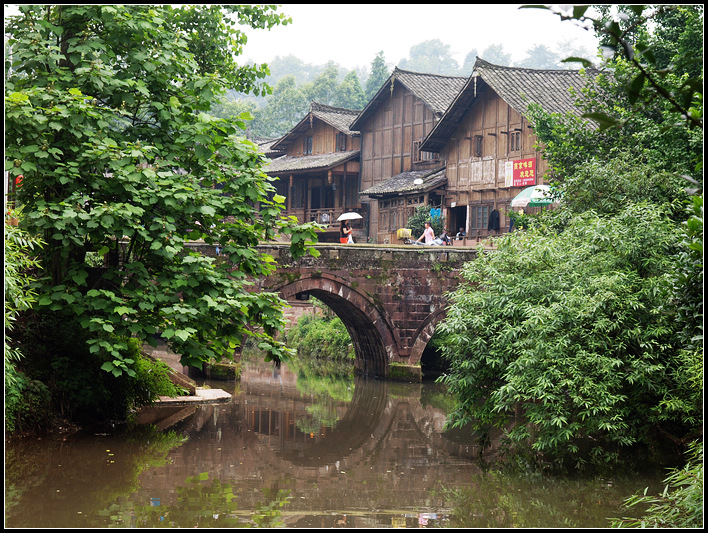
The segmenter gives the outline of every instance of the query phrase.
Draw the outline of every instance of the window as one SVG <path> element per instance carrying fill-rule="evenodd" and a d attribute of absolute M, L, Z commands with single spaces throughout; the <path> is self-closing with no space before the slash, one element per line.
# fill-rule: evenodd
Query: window
<path fill-rule="evenodd" d="M 488 225 L 488 221 L 490 209 L 489 206 L 483 205 L 481 206 L 470 206 L 470 230 L 482 230 L 487 229 Z"/>
<path fill-rule="evenodd" d="M 510 151 L 521 151 L 521 131 L 513 131 L 509 137 L 510 147 Z"/>
<path fill-rule="evenodd" d="M 474 138 L 474 153 L 475 157 L 482 157 L 483 153 L 483 136 L 479 135 L 475 135 Z"/>
<path fill-rule="evenodd" d="M 303 155 L 310 155 L 312 154 L 313 146 L 313 138 L 310 136 L 304 138 L 303 143 Z"/>
<path fill-rule="evenodd" d="M 439 154 L 434 152 L 422 151 L 420 149 L 421 141 L 415 141 L 413 144 L 413 163 L 421 163 L 437 161 L 439 160 Z"/>
<path fill-rule="evenodd" d="M 336 136 L 336 151 L 346 151 L 346 134 L 339 132 Z"/>
<path fill-rule="evenodd" d="M 417 206 L 418 205 L 422 205 L 424 202 L 424 196 L 420 195 L 420 196 L 407 197 L 407 205 L 413 205 Z"/>

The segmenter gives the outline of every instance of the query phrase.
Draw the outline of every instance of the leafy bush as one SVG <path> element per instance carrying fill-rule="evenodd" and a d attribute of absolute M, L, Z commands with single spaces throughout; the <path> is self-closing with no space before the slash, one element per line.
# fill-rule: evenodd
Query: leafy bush
<path fill-rule="evenodd" d="M 35 300 L 35 294 L 29 287 L 29 283 L 32 278 L 31 271 L 37 264 L 30 254 L 41 245 L 41 241 L 30 237 L 21 229 L 9 223 L 6 217 L 5 224 L 5 269 L 4 283 L 5 305 L 4 371 L 5 381 L 5 427 L 9 434 L 20 428 L 27 429 L 41 425 L 48 411 L 48 391 L 41 384 L 28 378 L 17 368 L 23 357 L 13 332 L 15 324 L 22 312 L 31 308 Z"/>
<path fill-rule="evenodd" d="M 443 352 L 451 363 L 451 370 L 443 379 L 458 399 L 458 407 L 452 417 L 453 425 L 460 426 L 470 421 L 479 430 L 506 426 L 511 444 L 527 444 L 547 458 L 572 459 L 580 467 L 588 456 L 607 459 L 616 449 L 647 442 L 655 427 L 679 441 L 696 428 L 686 421 L 700 419 L 701 407 L 695 396 L 682 396 L 676 380 L 685 364 L 678 355 L 677 332 L 681 327 L 667 311 L 673 273 L 672 254 L 676 253 L 679 237 L 675 226 L 659 208 L 646 204 L 632 204 L 612 217 L 601 217 L 591 211 L 573 216 L 559 235 L 539 226 L 501 238 L 497 252 L 483 255 L 463 268 L 464 285 L 451 295 L 452 304 L 441 328 Z M 661 403 L 676 399 L 681 411 L 667 415 Z M 517 407 L 523 408 L 523 419 L 516 418 Z"/>
<path fill-rule="evenodd" d="M 7 386 L 5 392 L 5 428 L 8 433 L 31 431 L 39 431 L 48 427 L 53 419 L 51 408 L 51 395 L 47 387 L 39 381 L 30 379 L 24 374 L 11 367 L 11 369 L 6 368 L 6 379 L 12 382 L 12 386 Z"/>
<path fill-rule="evenodd" d="M 160 396 L 180 396 L 183 391 L 171 381 L 169 376 L 170 370 L 169 366 L 164 362 L 150 358 L 142 354 L 140 342 L 136 339 L 130 339 L 128 343 L 130 350 L 127 356 L 135 361 L 131 367 L 135 376 L 121 375 L 117 384 L 125 403 L 125 410 L 134 409 L 151 404 Z"/>
<path fill-rule="evenodd" d="M 354 354 L 350 337 L 344 325 L 338 317 L 329 318 L 315 316 L 307 314 L 299 318 L 297 324 L 288 334 L 288 343 L 297 350 L 298 356 L 316 358 L 326 358 L 336 360 L 353 360 Z"/>
<path fill-rule="evenodd" d="M 126 371 L 116 374 L 105 371 L 101 366 L 106 362 L 90 353 L 85 341 L 87 333 L 75 327 L 75 322 L 65 320 L 62 315 L 37 311 L 24 313 L 22 333 L 18 332 L 18 341 L 26 348 L 21 368 L 28 378 L 44 383 L 51 395 L 51 410 L 58 415 L 79 423 L 87 423 L 110 419 L 124 419 L 132 409 L 149 403 L 160 395 L 176 396 L 181 392 L 169 381 L 167 365 L 153 361 L 141 354 L 140 345 L 138 339 L 123 339 L 106 336 L 106 341 L 121 347 L 121 355 L 126 364 Z"/>

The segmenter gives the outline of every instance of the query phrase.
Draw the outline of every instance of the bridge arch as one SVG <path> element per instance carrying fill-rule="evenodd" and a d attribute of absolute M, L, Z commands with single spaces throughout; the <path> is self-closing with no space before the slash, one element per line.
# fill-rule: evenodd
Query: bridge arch
<path fill-rule="evenodd" d="M 446 294 L 459 284 L 461 270 L 465 262 L 475 259 L 477 251 L 471 248 L 441 247 L 354 245 L 339 245 L 321 244 L 316 246 L 317 253 L 294 258 L 285 244 L 263 244 L 258 247 L 260 251 L 271 256 L 276 264 L 272 273 L 255 281 L 254 288 L 279 293 L 285 300 L 293 299 L 300 294 L 312 294 L 331 308 L 343 322 L 353 342 L 356 356 L 355 366 L 358 373 L 381 378 L 419 381 L 422 377 L 421 360 L 437 323 L 442 319 L 447 300 Z"/>
<path fill-rule="evenodd" d="M 415 342 L 414 343 L 409 358 L 409 364 L 419 364 L 426 347 L 435 332 L 436 327 L 439 322 L 443 320 L 446 314 L 445 309 L 439 309 L 428 317 L 414 333 Z"/>
<path fill-rule="evenodd" d="M 372 299 L 337 279 L 326 274 L 314 276 L 301 278 L 296 281 L 288 283 L 276 289 L 284 299 L 288 300 L 303 294 L 312 295 L 329 307 L 340 319 L 346 328 L 353 343 L 355 354 L 355 368 L 360 374 L 382 378 L 387 376 L 389 363 L 397 359 L 400 339 L 384 313 L 377 307 Z"/>

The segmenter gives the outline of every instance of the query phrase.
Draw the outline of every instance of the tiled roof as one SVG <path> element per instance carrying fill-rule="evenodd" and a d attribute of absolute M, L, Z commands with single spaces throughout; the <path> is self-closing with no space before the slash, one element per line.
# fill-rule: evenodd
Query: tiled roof
<path fill-rule="evenodd" d="M 361 195 L 375 196 L 388 196 L 406 194 L 411 194 L 428 191 L 442 185 L 446 184 L 447 180 L 444 167 L 435 170 L 413 171 L 404 172 L 393 177 L 379 184 L 373 186 L 361 192 Z"/>
<path fill-rule="evenodd" d="M 569 89 L 574 88 L 579 91 L 588 81 L 583 78 L 578 70 L 543 70 L 497 66 L 477 58 L 472 76 L 476 74 L 481 78 L 512 107 L 522 114 L 526 112 L 529 103 L 539 104 L 548 113 L 579 113 Z"/>
<path fill-rule="evenodd" d="M 265 138 L 253 136 L 250 140 L 258 146 L 258 152 L 263 153 L 268 156 L 272 157 L 274 156 L 283 155 L 284 152 L 281 150 L 275 150 L 271 148 L 280 138 Z"/>
<path fill-rule="evenodd" d="M 339 131 L 352 136 L 358 136 L 360 132 L 349 129 L 352 123 L 358 115 L 360 111 L 326 105 L 315 102 L 311 102 L 309 113 L 273 146 L 276 149 L 285 150 L 289 144 L 295 140 L 300 135 L 311 127 L 313 119 L 319 119 Z"/>
<path fill-rule="evenodd" d="M 289 172 L 297 173 L 295 172 L 320 171 L 327 170 L 345 162 L 358 157 L 360 153 L 359 149 L 354 151 L 336 152 L 318 155 L 310 155 L 301 157 L 283 156 L 275 159 L 264 168 L 265 172 L 272 175 Z"/>
<path fill-rule="evenodd" d="M 378 92 L 371 100 L 353 123 L 352 127 L 360 130 L 362 121 L 369 117 L 380 103 L 390 95 L 390 87 L 395 82 L 399 82 L 424 103 L 437 116 L 441 116 L 447 109 L 467 81 L 467 77 L 437 75 L 433 74 L 418 73 L 395 68 L 391 75 Z"/>
<path fill-rule="evenodd" d="M 311 102 L 311 112 L 313 116 L 329 124 L 340 131 L 352 135 L 359 135 L 359 132 L 350 130 L 350 126 L 362 110 L 354 110 L 326 105 L 315 102 Z"/>
<path fill-rule="evenodd" d="M 421 149 L 435 152 L 440 150 L 458 127 L 463 117 L 476 100 L 478 85 L 484 82 L 514 109 L 525 116 L 530 103 L 538 104 L 548 113 L 569 113 L 580 114 L 580 110 L 575 105 L 574 98 L 570 92 L 571 87 L 579 91 L 589 81 L 577 70 L 544 70 L 498 66 L 477 58 L 473 73 L 442 117 L 421 145 Z"/>

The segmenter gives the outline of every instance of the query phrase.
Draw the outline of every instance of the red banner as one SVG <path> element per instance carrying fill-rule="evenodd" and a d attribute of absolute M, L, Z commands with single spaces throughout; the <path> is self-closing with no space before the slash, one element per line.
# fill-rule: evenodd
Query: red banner
<path fill-rule="evenodd" d="M 524 187 L 534 185 L 536 184 L 536 177 L 535 158 L 529 159 L 508 161 L 505 166 L 505 185 L 508 187 Z"/>

